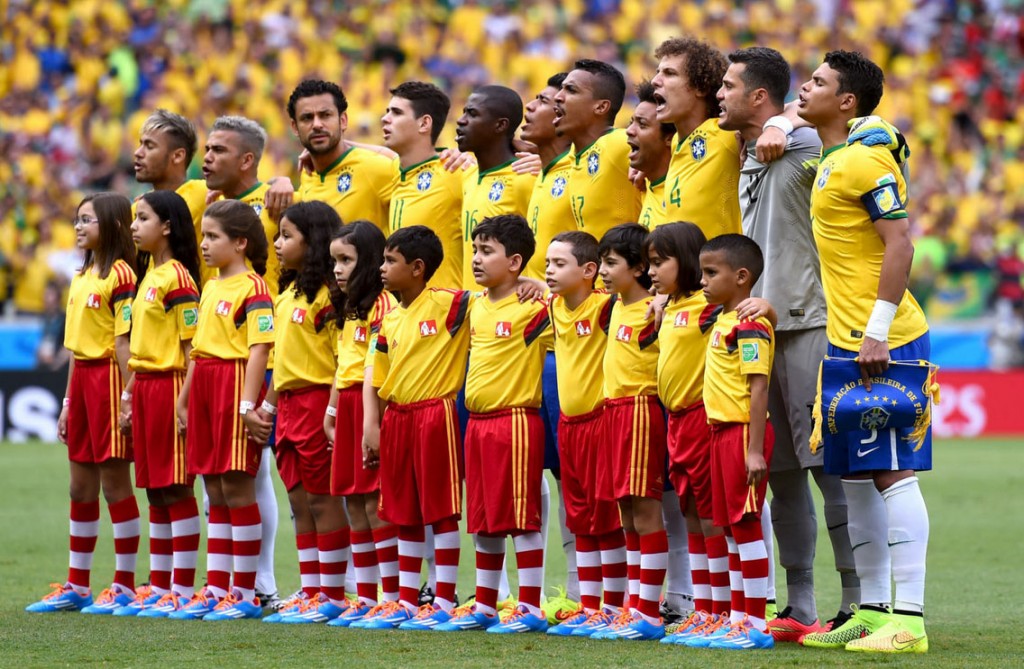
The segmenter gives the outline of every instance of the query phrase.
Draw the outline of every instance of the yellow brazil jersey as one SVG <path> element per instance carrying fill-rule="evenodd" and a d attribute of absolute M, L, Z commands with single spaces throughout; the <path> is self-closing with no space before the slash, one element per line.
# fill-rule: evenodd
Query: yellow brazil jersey
<path fill-rule="evenodd" d="M 514 294 L 494 303 L 486 296 L 477 298 L 471 309 L 471 345 L 466 385 L 466 405 L 471 412 L 482 413 L 511 408 L 539 408 L 542 398 L 541 383 L 546 352 L 552 342 L 552 336 L 547 303 L 543 301 L 520 302 L 518 296 Z"/>
<path fill-rule="evenodd" d="M 274 311 L 277 316 L 275 342 L 274 386 L 277 392 L 314 385 L 331 385 L 336 371 L 336 352 L 337 330 L 335 322 L 335 312 L 327 285 L 321 286 L 313 301 L 309 301 L 304 293 L 296 294 L 293 283 L 276 297 Z"/>
<path fill-rule="evenodd" d="M 669 411 L 680 411 L 701 402 L 702 398 L 706 352 L 711 330 L 721 311 L 721 305 L 709 305 L 700 290 L 690 296 L 672 300 L 666 305 L 658 337 L 660 349 L 657 373 L 659 398 Z"/>
<path fill-rule="evenodd" d="M 112 266 L 106 278 L 101 278 L 95 266 L 74 275 L 69 288 L 66 314 L 65 345 L 76 359 L 89 360 L 110 358 L 114 356 L 114 337 L 128 334 L 132 323 L 131 304 L 136 292 L 136 274 L 124 260 L 118 260 Z"/>
<path fill-rule="evenodd" d="M 636 222 L 641 209 L 642 195 L 629 179 L 629 147 L 624 130 L 611 128 L 589 146 L 575 152 L 573 156 L 573 170 L 569 182 L 569 188 L 573 213 L 578 229 L 590 233 L 599 240 L 612 226 L 627 222 Z"/>
<path fill-rule="evenodd" d="M 199 292 L 195 282 L 184 265 L 176 260 L 170 260 L 148 271 L 139 286 L 132 308 L 132 327 L 130 341 L 131 358 L 128 365 L 131 370 L 146 372 L 184 370 L 187 365 L 181 343 L 191 340 L 195 333 L 198 318 Z"/>
<path fill-rule="evenodd" d="M 347 320 L 338 335 L 337 346 L 338 365 L 335 380 L 335 386 L 340 389 L 363 383 L 367 358 L 371 345 L 378 334 L 384 316 L 396 306 L 396 299 L 385 289 L 377 298 L 366 320 L 353 319 Z"/>
<path fill-rule="evenodd" d="M 829 341 L 834 345 L 850 351 L 859 351 L 864 336 L 863 332 L 876 300 L 885 246 L 875 227 L 877 220 L 906 218 L 907 193 L 905 181 L 890 152 L 883 147 L 868 147 L 858 143 L 849 146 L 843 145 L 823 151 L 811 195 L 812 230 L 819 251 L 823 286 L 828 313 L 826 328 Z M 905 291 L 889 332 L 889 346 L 895 348 L 915 340 L 929 330 L 923 311 L 909 291 Z"/>
<path fill-rule="evenodd" d="M 434 156 L 427 160 L 398 171 L 391 201 L 389 232 L 393 233 L 400 228 L 415 225 L 423 225 L 432 229 L 441 240 L 445 258 L 441 265 L 428 283 L 429 287 L 453 289 L 462 285 L 462 181 L 465 176 L 461 173 L 451 173 L 445 170 L 438 157 Z"/>
<path fill-rule="evenodd" d="M 584 415 L 601 407 L 604 399 L 604 371 L 603 367 L 612 310 L 618 296 L 605 293 L 593 292 L 574 310 L 570 310 L 561 296 L 553 295 L 550 304 L 551 321 L 555 339 L 554 343 L 560 410 L 566 416 Z"/>
<path fill-rule="evenodd" d="M 484 171 L 479 171 L 475 168 L 466 173 L 463 183 L 462 208 L 463 234 L 462 265 L 462 289 L 479 290 L 480 286 L 476 283 L 472 271 L 473 248 L 472 243 L 472 233 L 478 223 L 488 217 L 504 214 L 517 214 L 526 217 L 536 176 L 529 174 L 518 174 L 511 168 L 512 160 Z"/>
<path fill-rule="evenodd" d="M 251 206 L 260 218 L 268 243 L 268 256 L 264 278 L 272 296 L 276 297 L 278 293 L 280 270 L 279 262 L 273 246 L 278 233 L 279 226 L 270 217 L 264 203 L 266 193 L 269 189 L 269 184 L 259 183 L 235 198 Z"/>
<path fill-rule="evenodd" d="M 272 298 L 265 280 L 254 272 L 248 271 L 227 278 L 215 277 L 208 281 L 201 292 L 199 319 L 193 340 L 192 357 L 216 358 L 225 360 L 248 359 L 250 347 L 257 344 L 274 342 L 275 321 Z"/>
<path fill-rule="evenodd" d="M 177 188 L 176 192 L 185 200 L 191 213 L 198 246 L 202 240 L 201 221 L 206 208 L 207 187 L 204 179 L 195 179 L 187 181 Z M 202 284 L 217 274 L 217 270 L 207 266 L 204 260 L 200 254 L 200 272 Z"/>
<path fill-rule="evenodd" d="M 378 226 L 384 234 L 388 235 L 388 209 L 395 183 L 396 160 L 382 155 L 365 148 L 352 146 L 322 172 L 301 174 L 297 200 L 303 201 L 318 200 L 329 204 L 346 223 L 359 219 L 366 219 Z"/>
<path fill-rule="evenodd" d="M 558 233 L 576 230 L 576 225 L 568 192 L 568 183 L 573 167 L 573 161 L 568 149 L 542 169 L 541 173 L 535 180 L 528 208 L 527 219 L 534 233 L 536 241 L 535 252 L 523 274 L 529 278 L 544 280 L 546 268 L 546 251 L 552 240 Z"/>
<path fill-rule="evenodd" d="M 638 222 L 650 231 L 668 222 L 665 198 L 665 186 L 666 176 L 652 182 L 647 180 L 647 185 Z"/>
<path fill-rule="evenodd" d="M 373 359 L 373 383 L 384 401 L 406 404 L 433 399 L 454 398 L 463 385 L 469 344 L 469 313 L 474 296 L 468 291 L 427 288 L 407 308 L 399 306 L 384 316 L 377 339 Z"/>
<path fill-rule="evenodd" d="M 757 374 L 770 377 L 775 345 L 773 328 L 768 320 L 762 317 L 754 321 L 739 321 L 735 311 L 720 314 L 713 327 L 707 350 L 703 397 L 709 423 L 750 423 L 750 384 L 748 376 Z"/>
<path fill-rule="evenodd" d="M 740 169 L 739 142 L 734 132 L 719 129 L 717 117 L 703 122 L 685 138 L 677 137 L 667 176 L 666 214 L 668 222 L 687 221 L 699 226 L 708 239 L 724 234 L 742 232 L 738 193 Z"/>
<path fill-rule="evenodd" d="M 618 302 L 612 310 L 606 351 L 603 362 L 605 398 L 612 399 L 657 394 L 657 369 L 659 353 L 658 334 L 653 317 L 647 317 L 647 311 L 652 300 L 647 298 L 628 305 Z"/>

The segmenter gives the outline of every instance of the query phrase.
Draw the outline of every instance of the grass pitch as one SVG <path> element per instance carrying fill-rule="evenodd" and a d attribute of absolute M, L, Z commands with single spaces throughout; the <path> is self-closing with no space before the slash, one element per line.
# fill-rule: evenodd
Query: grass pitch
<path fill-rule="evenodd" d="M 927 618 L 931 652 L 924 656 L 866 657 L 838 651 L 819 651 L 786 644 L 771 651 L 740 654 L 661 646 L 655 643 L 615 642 L 549 638 L 538 635 L 502 637 L 477 633 L 454 634 L 377 632 L 309 626 L 263 625 L 253 620 L 218 624 L 85 616 L 76 614 L 30 615 L 22 608 L 47 592 L 47 583 L 65 579 L 67 555 L 67 467 L 63 446 L 44 444 L 0 444 L 4 475 L 0 491 L 0 666 L 35 667 L 71 666 L 336 667 L 486 667 L 509 666 L 527 667 L 762 666 L 844 666 L 999 667 L 1016 666 L 1021 656 L 1019 631 L 1024 623 L 1020 603 L 1024 596 L 1018 552 L 1024 533 L 1019 492 L 1024 484 L 1024 444 L 1019 440 L 939 441 L 935 447 L 935 471 L 921 476 L 931 520 Z M 293 536 L 283 493 L 279 495 L 281 522 L 277 540 L 277 578 L 282 595 L 292 591 L 299 585 Z M 827 534 L 820 530 L 817 563 L 818 604 L 823 617 L 831 616 L 838 606 L 839 581 L 832 570 Z M 104 510 L 93 573 L 94 589 L 101 589 L 114 570 L 109 521 Z M 548 586 L 564 581 L 564 565 L 555 528 L 550 540 Z M 473 561 L 468 540 L 464 540 L 458 591 L 464 596 L 472 593 Z M 147 574 L 146 525 L 144 520 L 139 574 Z M 784 576 L 780 570 L 778 591 L 784 600 Z M 200 555 L 200 578 L 206 562 Z"/>

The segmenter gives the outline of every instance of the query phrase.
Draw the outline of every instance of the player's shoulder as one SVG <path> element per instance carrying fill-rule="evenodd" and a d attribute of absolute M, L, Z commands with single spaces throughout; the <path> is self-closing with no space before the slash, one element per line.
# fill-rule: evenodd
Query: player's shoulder
<path fill-rule="evenodd" d="M 270 293 L 269 287 L 264 277 L 254 271 L 248 271 L 244 276 L 248 280 L 242 283 L 247 293 L 255 295 L 265 295 L 269 297 Z M 285 297 L 285 293 L 294 292 L 290 290 L 281 291 L 280 297 Z"/>
<path fill-rule="evenodd" d="M 117 283 L 134 283 L 137 275 L 133 267 L 123 259 L 119 259 L 112 264 L 109 276 L 113 277 Z"/>
<path fill-rule="evenodd" d="M 733 323 L 733 329 L 740 337 L 752 337 L 764 339 L 771 339 L 774 333 L 774 329 L 769 320 L 762 316 L 752 320 L 740 320 L 734 316 L 732 321 Z M 736 313 L 732 312 L 733 316 Z"/>
<path fill-rule="evenodd" d="M 205 205 L 206 196 L 208 191 L 205 180 L 201 179 L 193 179 L 185 182 L 174 191 L 184 199 L 191 209 L 194 204 L 198 204 Z"/>
<path fill-rule="evenodd" d="M 740 140 L 735 131 L 726 130 L 721 128 L 717 118 L 713 117 L 702 122 L 698 129 L 707 136 L 708 141 L 728 150 L 739 153 Z"/>

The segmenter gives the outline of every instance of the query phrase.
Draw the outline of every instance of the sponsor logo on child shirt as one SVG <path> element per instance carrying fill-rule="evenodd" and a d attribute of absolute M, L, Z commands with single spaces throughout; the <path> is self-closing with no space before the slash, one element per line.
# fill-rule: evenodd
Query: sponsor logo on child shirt
<path fill-rule="evenodd" d="M 616 340 L 629 343 L 632 339 L 633 332 L 633 328 L 625 325 L 621 325 L 618 329 L 616 333 Z"/>
<path fill-rule="evenodd" d="M 586 319 L 575 322 L 575 330 L 578 337 L 584 337 L 592 335 L 592 328 L 589 319 Z"/>
<path fill-rule="evenodd" d="M 215 313 L 220 316 L 229 316 L 231 313 L 232 303 L 224 300 L 220 300 L 217 304 L 215 309 Z"/>
<path fill-rule="evenodd" d="M 361 326 L 357 326 L 354 331 L 353 340 L 358 343 L 365 343 L 367 340 L 367 332 L 365 327 Z"/>
<path fill-rule="evenodd" d="M 419 332 L 421 337 L 432 336 L 437 334 L 436 322 L 433 319 L 419 322 Z"/>
<path fill-rule="evenodd" d="M 154 287 L 150 287 L 146 292 L 144 297 L 145 301 L 150 302 L 154 302 L 157 296 L 157 289 Z"/>
<path fill-rule="evenodd" d="M 689 311 L 682 311 L 676 315 L 674 322 L 674 327 L 678 328 L 681 327 L 688 327 Z"/>
<path fill-rule="evenodd" d="M 101 307 L 102 302 L 101 295 L 93 293 L 88 295 L 86 302 L 86 308 L 97 309 Z"/>
<path fill-rule="evenodd" d="M 300 324 L 304 323 L 305 318 L 306 314 L 306 310 L 299 308 L 295 308 L 291 316 L 291 321 L 294 323 Z"/>
<path fill-rule="evenodd" d="M 498 322 L 496 325 L 495 336 L 499 338 L 507 338 L 511 337 L 511 322 Z"/>

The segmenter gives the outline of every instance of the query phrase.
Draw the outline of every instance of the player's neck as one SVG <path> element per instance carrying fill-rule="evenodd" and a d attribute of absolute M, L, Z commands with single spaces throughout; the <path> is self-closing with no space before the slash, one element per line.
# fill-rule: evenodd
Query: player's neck
<path fill-rule="evenodd" d="M 158 267 L 168 262 L 173 259 L 173 254 L 168 244 L 165 244 L 164 247 L 155 251 L 151 252 L 151 257 L 153 264 L 153 268 Z"/>
<path fill-rule="evenodd" d="M 345 153 L 352 147 L 346 140 L 342 139 L 331 152 L 323 154 L 315 154 L 311 153 L 310 156 L 314 170 L 319 173 L 323 173 L 329 168 Z"/>
<path fill-rule="evenodd" d="M 816 127 L 823 149 L 827 150 L 832 147 L 846 143 L 849 132 L 847 123 L 849 119 L 841 116 L 837 116 L 823 123 L 818 123 Z"/>
<path fill-rule="evenodd" d="M 152 184 L 155 191 L 175 191 L 183 185 L 187 180 L 186 175 L 183 171 L 182 173 L 169 174 L 159 181 L 154 181 Z"/>
<path fill-rule="evenodd" d="M 665 178 L 667 174 L 671 158 L 671 151 L 667 151 L 659 159 L 655 165 L 645 165 L 641 170 L 646 176 L 648 182 L 654 184 Z"/>
<path fill-rule="evenodd" d="M 236 199 L 243 194 L 246 193 L 259 183 L 255 173 L 245 176 L 236 183 L 224 188 L 222 192 L 225 199 Z"/>
<path fill-rule="evenodd" d="M 564 154 L 569 149 L 572 144 L 571 140 L 564 136 L 560 136 L 549 142 L 537 144 L 538 150 L 538 155 L 544 170 L 548 169 L 554 162 L 558 158 Z"/>
<path fill-rule="evenodd" d="M 487 292 L 487 296 L 490 302 L 495 303 L 505 299 L 515 293 L 518 283 L 518 276 L 510 275 L 507 279 L 496 285 L 486 287 Z"/>
<path fill-rule="evenodd" d="M 751 117 L 745 126 L 739 130 L 742 139 L 751 146 L 757 141 L 763 132 L 764 123 L 770 118 L 784 113 L 784 109 L 771 109 Z"/>
<path fill-rule="evenodd" d="M 593 292 L 593 288 L 585 282 L 574 289 L 566 292 L 560 293 L 561 298 L 563 299 L 566 306 L 570 311 L 574 311 L 582 305 L 590 296 Z"/>
<path fill-rule="evenodd" d="M 651 297 L 649 291 L 640 284 L 635 282 L 625 291 L 619 293 L 623 305 L 628 306 Z"/>
<path fill-rule="evenodd" d="M 736 310 L 739 304 L 750 297 L 749 291 L 739 291 L 735 293 L 722 303 L 722 309 L 723 313 L 729 313 Z"/>
<path fill-rule="evenodd" d="M 399 291 L 400 299 L 400 303 L 403 308 L 408 308 L 426 289 L 426 283 L 422 284 L 418 284 Z"/>
<path fill-rule="evenodd" d="M 510 145 L 504 142 L 487 147 L 482 150 L 473 152 L 478 162 L 479 171 L 482 172 L 489 170 L 514 160 L 514 153 Z"/>
<path fill-rule="evenodd" d="M 245 262 L 244 256 L 241 256 L 237 259 L 233 260 L 226 265 L 219 268 L 219 277 L 222 279 L 226 279 L 241 274 L 246 273 L 249 269 Z"/>
<path fill-rule="evenodd" d="M 574 149 L 578 152 L 583 150 L 590 146 L 606 133 L 614 127 L 610 125 L 592 125 L 571 138 Z"/>
<path fill-rule="evenodd" d="M 708 120 L 705 110 L 701 107 L 697 107 L 688 114 L 674 123 L 676 129 L 678 142 L 684 140 L 698 127 L 703 123 Z"/>
<path fill-rule="evenodd" d="M 422 163 L 438 154 L 432 142 L 425 142 L 409 148 L 409 150 L 399 153 L 400 166 L 404 169 Z"/>

